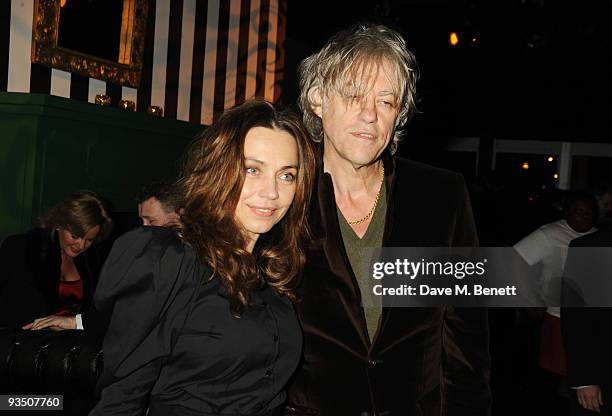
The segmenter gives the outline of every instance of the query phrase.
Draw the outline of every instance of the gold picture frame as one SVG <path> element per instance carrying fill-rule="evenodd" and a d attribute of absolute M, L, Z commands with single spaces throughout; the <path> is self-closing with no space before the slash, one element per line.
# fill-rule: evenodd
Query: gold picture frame
<path fill-rule="evenodd" d="M 32 62 L 116 84 L 135 88 L 139 87 L 143 61 L 143 55 L 148 8 L 148 0 L 124 0 L 123 14 L 121 27 L 120 50 L 117 62 L 64 48 L 58 46 L 58 36 L 60 20 L 60 10 L 61 0 L 36 0 L 34 14 L 34 25 L 32 45 Z"/>

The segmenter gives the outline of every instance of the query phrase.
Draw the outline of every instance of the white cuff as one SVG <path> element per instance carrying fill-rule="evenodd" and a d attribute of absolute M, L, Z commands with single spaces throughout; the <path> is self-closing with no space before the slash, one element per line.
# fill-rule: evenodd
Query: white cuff
<path fill-rule="evenodd" d="M 79 330 L 84 330 L 83 324 L 82 322 L 82 318 L 81 314 L 77 314 L 75 317 L 76 325 L 76 329 Z"/>

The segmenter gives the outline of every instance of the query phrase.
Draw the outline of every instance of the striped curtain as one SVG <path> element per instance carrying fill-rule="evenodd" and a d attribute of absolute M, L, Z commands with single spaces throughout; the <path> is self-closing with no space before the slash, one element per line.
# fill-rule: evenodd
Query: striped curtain
<path fill-rule="evenodd" d="M 276 102 L 280 97 L 284 66 L 284 45 L 286 10 L 286 0 L 150 0 L 142 76 L 140 88 L 134 89 L 31 63 L 32 26 L 35 0 L 0 0 L 0 91 L 44 93 L 93 103 L 97 94 L 107 94 L 115 101 L 122 99 L 136 101 L 138 111 L 144 111 L 150 105 L 163 107 L 165 117 L 208 125 L 225 109 L 255 96 Z"/>

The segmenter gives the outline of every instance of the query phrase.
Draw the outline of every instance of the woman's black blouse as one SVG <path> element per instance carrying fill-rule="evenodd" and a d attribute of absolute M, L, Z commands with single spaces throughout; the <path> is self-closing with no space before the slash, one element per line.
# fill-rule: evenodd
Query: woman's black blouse
<path fill-rule="evenodd" d="M 94 300 L 97 309 L 113 307 L 113 313 L 104 342 L 104 372 L 101 379 L 101 399 L 90 415 L 142 415 L 150 405 L 149 416 L 166 415 L 268 415 L 283 403 L 285 398 L 284 387 L 297 366 L 301 354 L 302 334 L 291 302 L 269 287 L 252 294 L 253 306 L 246 309 L 239 319 L 231 315 L 228 301 L 217 278 L 210 279 L 211 271 L 200 263 L 193 252 L 182 243 L 171 230 L 157 227 L 143 227 L 127 234 L 116 242 L 103 270 Z"/>

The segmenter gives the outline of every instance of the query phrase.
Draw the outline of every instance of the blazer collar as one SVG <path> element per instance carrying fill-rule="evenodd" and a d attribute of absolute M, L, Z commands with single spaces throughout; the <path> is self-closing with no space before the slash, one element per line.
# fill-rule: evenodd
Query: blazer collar
<path fill-rule="evenodd" d="M 365 347 L 370 348 L 370 340 L 365 326 L 365 322 L 361 308 L 361 296 L 358 284 L 353 272 L 343 242 L 337 212 L 332 178 L 330 174 L 323 171 L 323 163 L 319 167 L 317 185 L 317 195 L 311 211 L 311 222 L 316 228 L 315 236 L 331 271 L 339 278 L 340 282 L 330 284 L 336 286 L 341 296 L 348 296 L 347 302 L 343 302 L 348 316 L 359 333 Z M 385 170 L 385 180 L 387 188 L 387 208 L 383 238 L 383 247 L 388 243 L 393 223 L 393 201 L 397 173 L 394 158 L 387 149 L 381 156 Z M 380 325 L 373 343 L 375 343 L 387 322 L 390 310 L 384 308 Z"/>
<path fill-rule="evenodd" d="M 330 244 L 334 246 L 343 246 L 337 215 L 333 183 L 331 175 L 323 171 L 322 155 L 323 147 L 321 144 L 320 148 L 321 154 L 317 177 L 317 184 L 316 203 L 311 210 L 312 223 L 318 226 L 317 238 L 318 237 L 329 244 L 325 245 L 326 250 L 326 254 L 332 254 L 333 250 Z M 381 156 L 385 172 L 385 181 L 387 189 L 387 209 L 385 223 L 385 229 L 383 239 L 383 246 L 388 242 L 393 220 L 393 200 L 397 176 L 395 160 L 389 151 L 385 150 Z M 332 250 L 328 253 L 328 248 Z"/>

